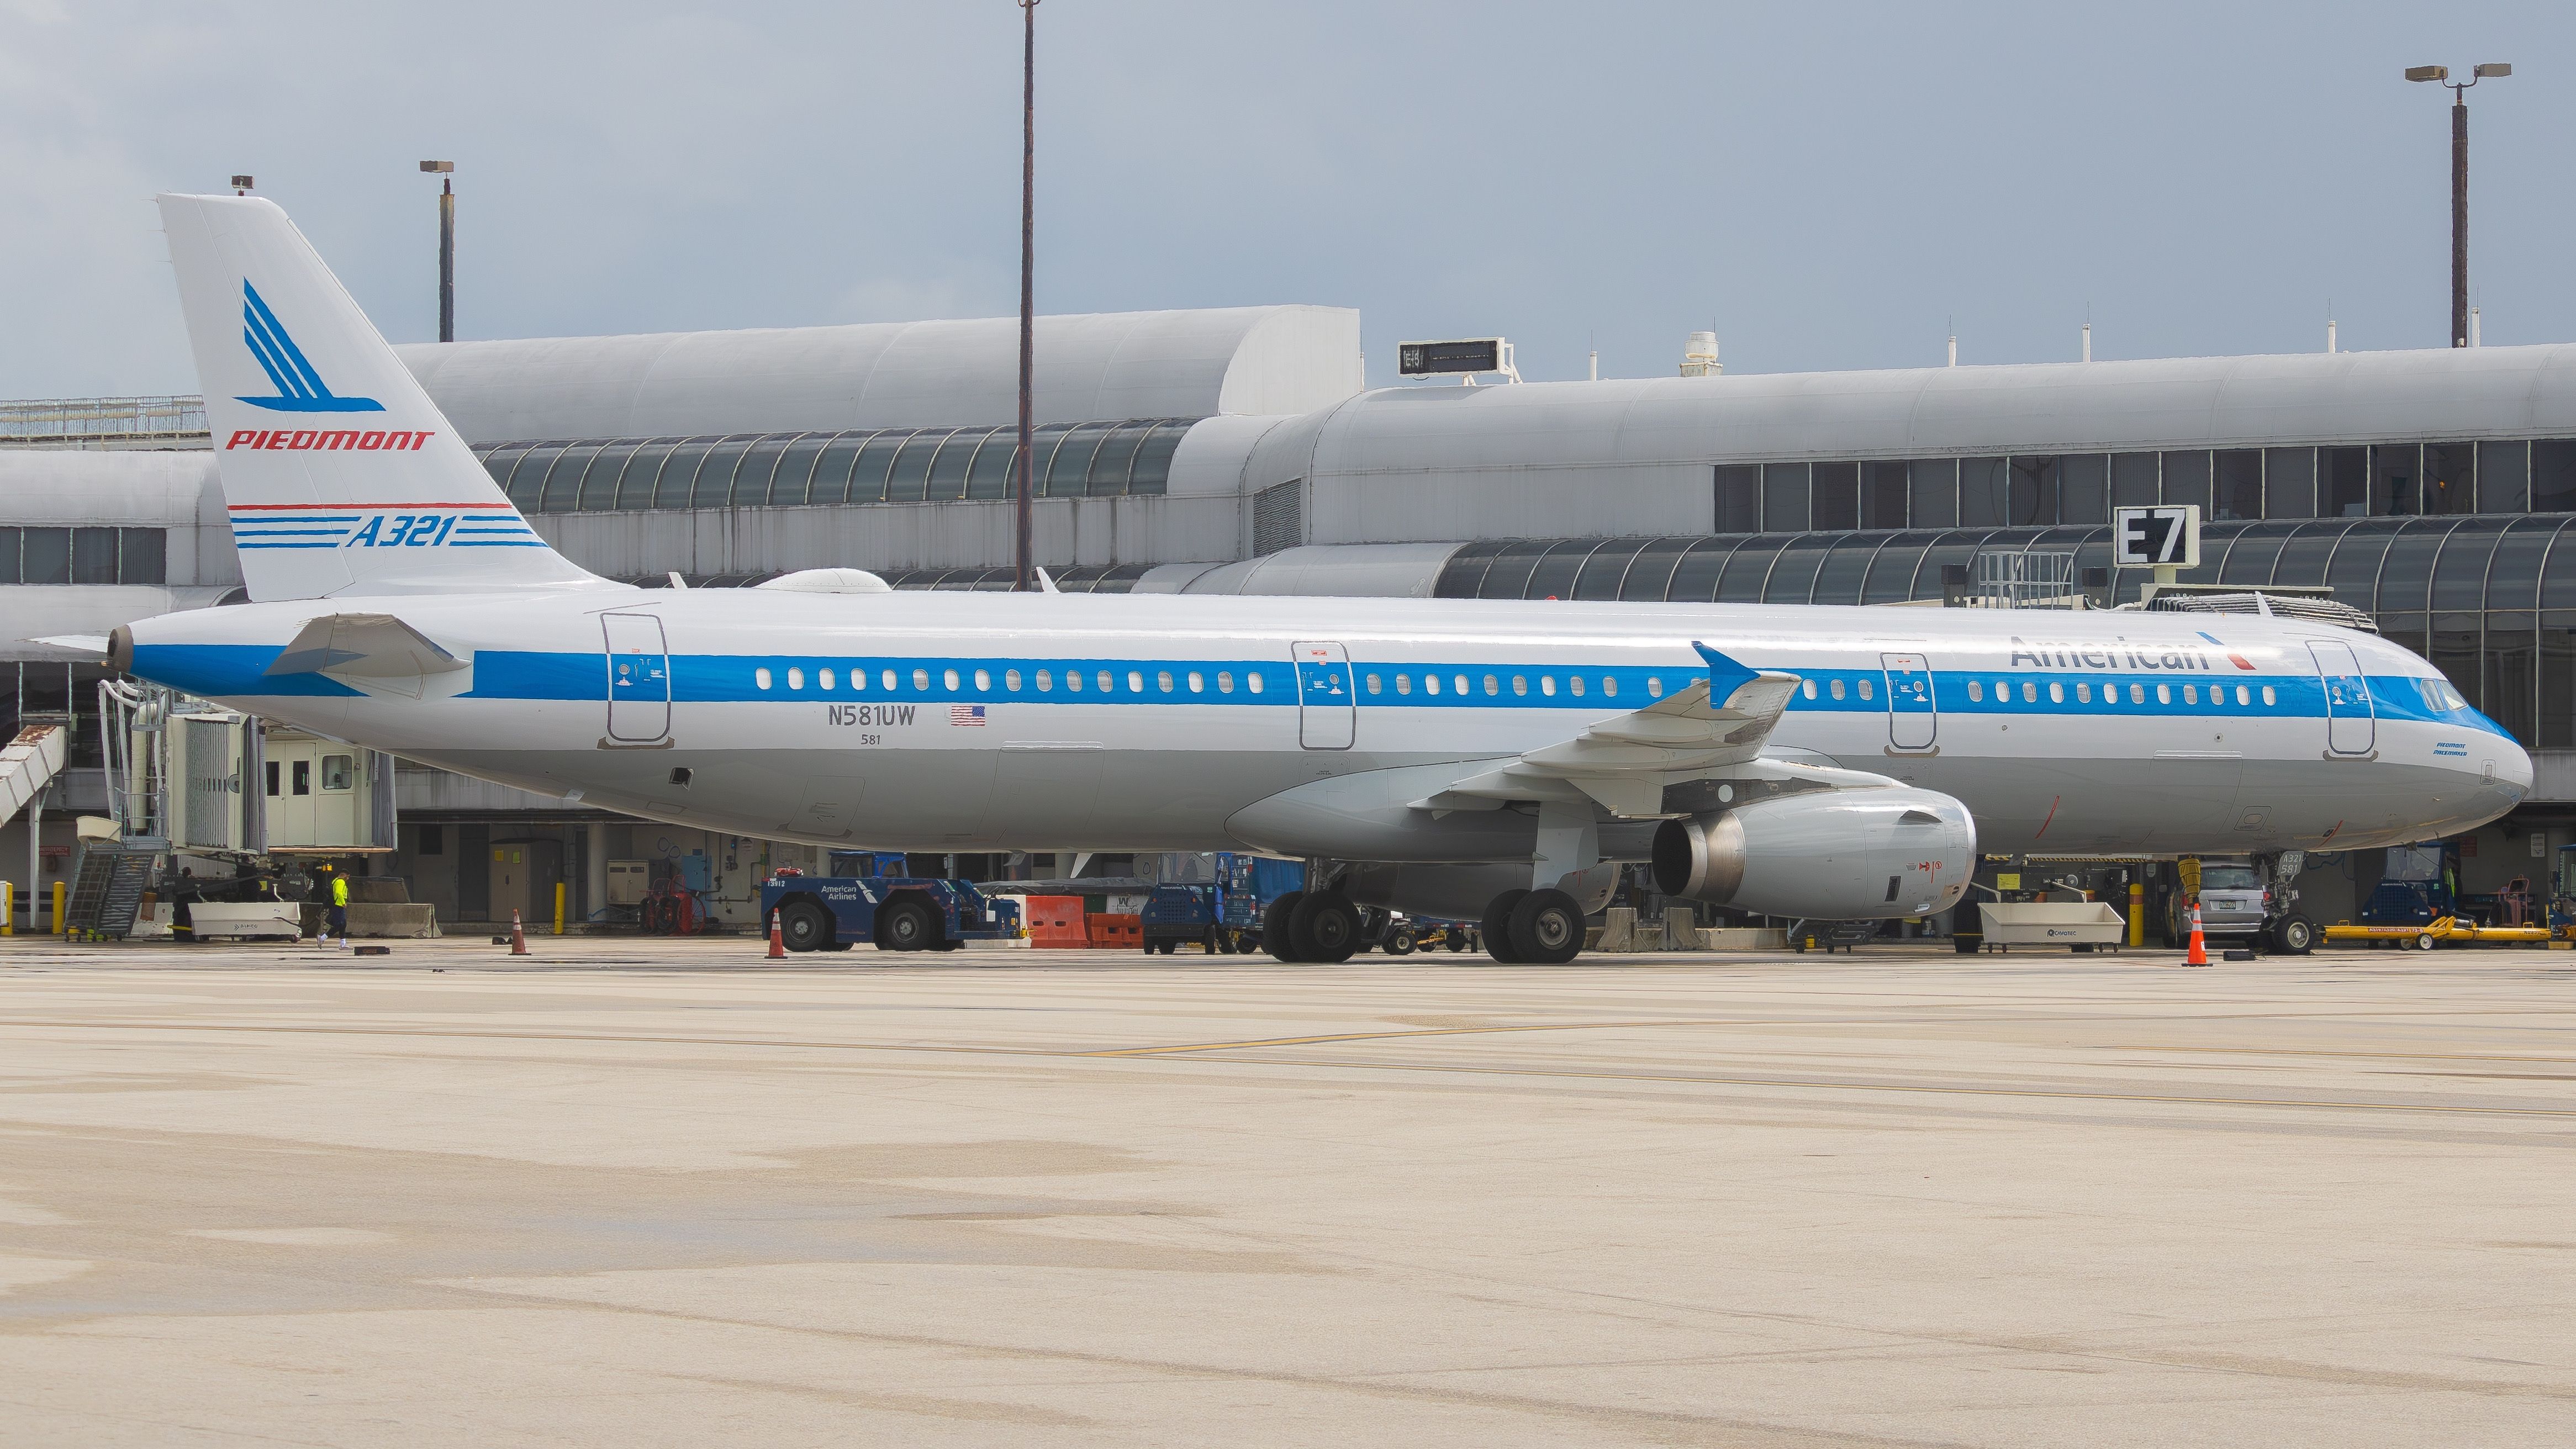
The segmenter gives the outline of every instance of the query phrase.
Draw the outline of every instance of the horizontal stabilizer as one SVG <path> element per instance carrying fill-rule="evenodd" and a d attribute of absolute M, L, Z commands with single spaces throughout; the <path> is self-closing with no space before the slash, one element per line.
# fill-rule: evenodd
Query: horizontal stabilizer
<path fill-rule="evenodd" d="M 418 696 L 418 681 L 471 667 L 396 617 L 385 614 L 339 614 L 310 619 L 264 672 L 269 677 L 314 673 L 350 682 L 362 681 Z"/>

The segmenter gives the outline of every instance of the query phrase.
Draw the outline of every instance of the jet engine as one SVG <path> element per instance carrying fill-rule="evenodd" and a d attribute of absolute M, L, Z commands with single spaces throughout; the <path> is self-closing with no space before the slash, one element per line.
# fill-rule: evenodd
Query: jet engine
<path fill-rule="evenodd" d="M 1814 791 L 1765 799 L 1736 808 L 1668 821 L 1655 834 L 1652 862 L 1657 887 L 1666 895 L 1708 901 L 1759 914 L 1812 919 L 1866 919 L 1925 915 L 1955 905 L 1970 883 L 1975 859 L 1975 826 L 1966 806 L 1946 795 L 1911 787 L 1893 786 Z"/>

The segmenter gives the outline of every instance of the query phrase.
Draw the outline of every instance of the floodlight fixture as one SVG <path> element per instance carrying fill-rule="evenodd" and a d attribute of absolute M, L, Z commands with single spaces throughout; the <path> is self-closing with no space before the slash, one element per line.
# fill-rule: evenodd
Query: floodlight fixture
<path fill-rule="evenodd" d="M 2482 63 L 2473 68 L 2473 79 L 2484 78 L 2498 78 L 2507 77 L 2512 74 L 2512 66 L 2508 63 Z"/>
<path fill-rule="evenodd" d="M 254 177 L 247 174 L 235 174 L 230 179 L 230 183 L 236 190 L 238 194 L 246 194 L 255 186 Z"/>
<path fill-rule="evenodd" d="M 453 173 L 455 167 L 453 161 L 424 160 L 419 163 L 420 172 L 435 174 Z"/>
<path fill-rule="evenodd" d="M 2447 67 L 2438 65 L 2408 67 L 2404 71 L 2404 78 L 2410 82 L 2446 82 L 2449 74 Z"/>

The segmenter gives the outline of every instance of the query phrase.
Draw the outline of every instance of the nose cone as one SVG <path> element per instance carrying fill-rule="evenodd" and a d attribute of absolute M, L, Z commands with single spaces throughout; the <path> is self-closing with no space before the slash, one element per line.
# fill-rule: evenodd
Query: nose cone
<path fill-rule="evenodd" d="M 2508 809 L 2530 796 L 2535 777 L 2533 759 L 2524 748 L 2509 739 L 2502 739 L 2497 742 L 2498 753 L 2495 762 L 2495 783 L 2508 797 L 2506 804 Z"/>

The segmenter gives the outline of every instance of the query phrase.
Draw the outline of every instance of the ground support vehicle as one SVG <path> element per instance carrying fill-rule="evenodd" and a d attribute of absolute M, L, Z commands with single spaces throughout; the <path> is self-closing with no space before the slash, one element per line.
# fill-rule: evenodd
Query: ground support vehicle
<path fill-rule="evenodd" d="M 1218 920 L 1227 941 L 1239 955 L 1263 951 L 1275 901 L 1302 892 L 1305 880 L 1304 863 L 1239 853 L 1219 853 L 1218 862 L 1217 899 Z"/>
<path fill-rule="evenodd" d="M 2438 945 L 2511 945 L 2544 946 L 2558 934 L 2552 927 L 2541 925 L 2483 926 L 2474 921 L 2446 915 L 2418 924 L 2366 924 L 2340 923 L 2323 928 L 2326 940 L 2338 944 L 2365 944 L 2431 951 Z"/>
<path fill-rule="evenodd" d="M 1163 884 L 1150 891 L 1140 915 L 1141 945 L 1145 954 L 1173 954 L 1181 945 L 1195 943 L 1209 954 L 1237 954 L 1236 936 L 1224 926 L 1223 888 L 1221 884 Z"/>
<path fill-rule="evenodd" d="M 968 881 L 894 876 L 830 877 L 781 872 L 763 883 L 761 905 L 764 922 L 774 914 L 784 946 L 794 952 L 846 950 L 863 941 L 885 951 L 954 950 L 973 940 L 1013 940 L 1021 935 L 1020 913 L 1015 902 L 987 898 Z"/>

